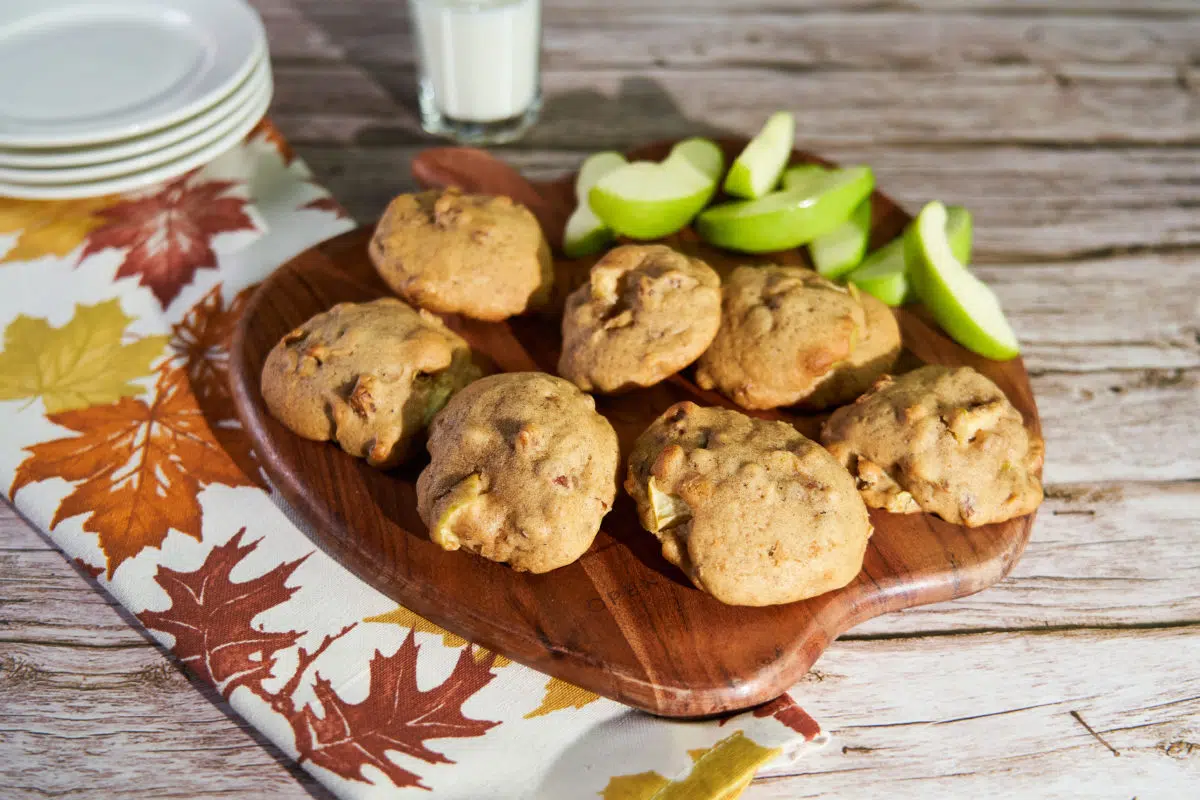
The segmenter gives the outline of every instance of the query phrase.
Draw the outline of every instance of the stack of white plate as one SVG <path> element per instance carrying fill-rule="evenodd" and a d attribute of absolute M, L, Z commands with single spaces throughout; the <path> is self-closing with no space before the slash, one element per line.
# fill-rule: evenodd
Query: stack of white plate
<path fill-rule="evenodd" d="M 243 0 L 0 0 L 0 196 L 42 199 L 87 197 L 133 190 L 181 175 L 214 159 L 237 144 L 261 120 L 269 104 L 273 87 L 264 31 L 259 17 Z"/>

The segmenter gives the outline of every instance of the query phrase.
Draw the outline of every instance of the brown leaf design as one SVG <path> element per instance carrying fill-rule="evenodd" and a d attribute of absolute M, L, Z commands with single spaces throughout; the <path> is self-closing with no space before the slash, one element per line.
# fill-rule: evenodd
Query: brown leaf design
<path fill-rule="evenodd" d="M 302 633 L 294 631 L 270 632 L 254 626 L 253 621 L 257 615 L 288 600 L 299 587 L 285 584 L 306 557 L 279 564 L 264 574 L 242 582 L 234 582 L 230 578 L 233 568 L 257 548 L 260 540 L 243 543 L 244 527 L 227 542 L 212 549 L 199 569 L 189 572 L 178 571 L 159 565 L 154 579 L 164 590 L 172 602 L 164 611 L 144 611 L 136 615 L 145 627 L 171 634 L 176 639 L 172 651 L 194 674 L 214 685 L 227 698 L 238 686 L 245 686 L 261 696 L 268 697 L 259 684 L 270 676 L 276 652 L 294 646 Z"/>
<path fill-rule="evenodd" d="M 160 369 L 153 402 L 126 397 L 113 404 L 47 414 L 49 421 L 79 434 L 26 447 L 29 455 L 18 467 L 9 493 L 13 496 L 28 484 L 58 477 L 76 485 L 61 502 L 50 524 L 51 529 L 72 516 L 86 515 L 82 529 L 96 534 L 107 559 L 107 577 L 111 579 L 118 565 L 149 547 L 159 547 L 171 528 L 200 540 L 202 511 L 197 498 L 202 487 L 215 483 L 231 486 L 253 485 L 215 439 L 188 386 L 184 369 L 168 365 Z"/>
<path fill-rule="evenodd" d="M 295 160 L 295 154 L 290 144 L 283 136 L 279 130 L 269 118 L 265 117 L 247 134 L 247 140 L 259 138 L 273 145 L 278 152 L 285 165 L 289 165 Z"/>
<path fill-rule="evenodd" d="M 462 704 L 492 679 L 492 658 L 477 662 L 468 646 L 460 654 L 454 670 L 443 683 L 425 692 L 418 688 L 416 677 L 418 646 L 411 630 L 399 649 L 389 657 L 376 652 L 370 663 L 370 693 L 362 703 L 348 704 L 336 693 L 331 682 L 318 674 L 313 690 L 323 710 L 319 716 L 309 705 L 290 717 L 295 733 L 300 762 L 308 760 L 346 779 L 364 781 L 363 766 L 372 765 L 385 773 L 399 787 L 413 786 L 427 788 L 417 775 L 396 764 L 385 754 L 391 750 L 433 763 L 453 763 L 445 756 L 425 746 L 426 739 L 480 736 L 499 723 L 466 718 L 461 711 Z"/>
<path fill-rule="evenodd" d="M 229 363 L 231 338 L 245 305 L 257 285 L 245 288 L 226 306 L 222 293 L 222 284 L 217 284 L 208 292 L 173 326 L 169 344 L 181 361 L 197 403 L 209 422 L 210 429 L 220 445 L 249 479 L 266 489 L 250 440 L 237 416 L 229 386 Z"/>
<path fill-rule="evenodd" d="M 800 707 L 788 693 L 784 693 L 775 699 L 754 709 L 753 714 L 756 718 L 772 716 L 780 722 L 803 736 L 810 741 L 821 732 L 819 723 Z"/>
<path fill-rule="evenodd" d="M 109 248 L 127 249 L 126 254 L 116 273 L 116 278 L 138 276 L 141 285 L 149 287 L 165 309 L 199 268 L 216 268 L 216 257 L 210 242 L 219 233 L 257 229 L 245 210 L 246 200 L 224 194 L 236 185 L 230 181 L 203 181 L 195 171 L 167 183 L 157 193 L 120 202 L 98 211 L 104 223 L 89 234 L 80 260 Z"/>

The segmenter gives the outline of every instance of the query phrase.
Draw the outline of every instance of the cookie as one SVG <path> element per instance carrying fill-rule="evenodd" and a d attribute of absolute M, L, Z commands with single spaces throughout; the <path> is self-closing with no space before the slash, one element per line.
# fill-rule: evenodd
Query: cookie
<path fill-rule="evenodd" d="M 734 410 L 701 407 L 686 401 L 673 405 L 638 438 L 630 457 L 625 489 L 635 499 L 642 525 L 660 540 L 664 557 L 681 568 L 696 586 L 726 604 L 756 606 L 782 604 L 816 596 L 848 584 L 861 569 L 867 541 L 873 532 L 868 513 L 850 475 L 830 454 L 786 423 L 754 419 Z"/>
<path fill-rule="evenodd" d="M 813 390 L 798 404 L 807 409 L 818 410 L 851 402 L 866 391 L 881 377 L 893 369 L 901 352 L 901 333 L 894 314 L 886 304 L 869 294 L 862 292 L 857 295 L 864 311 L 864 331 L 847 360 L 839 364 L 825 376 L 818 380 Z"/>
<path fill-rule="evenodd" d="M 465 194 L 454 188 L 398 196 L 389 204 L 370 241 L 369 254 L 380 276 L 404 300 L 435 312 L 456 313 L 488 321 L 502 320 L 545 303 L 551 295 L 553 268 L 550 249 L 532 212 L 507 197 Z"/>
<path fill-rule="evenodd" d="M 897 377 L 884 377 L 854 404 L 835 411 L 822 428 L 822 443 L 855 476 L 866 505 L 898 513 L 930 512 L 952 523 L 973 527 L 1018 517 L 1035 510 L 1044 496 L 1039 476 L 1044 450 L 1042 441 L 1025 428 L 1021 415 L 992 381 L 969 367 L 926 366 Z"/>
<path fill-rule="evenodd" d="M 720 277 L 704 262 L 688 257 L 664 245 L 625 245 L 611 250 L 591 268 L 588 282 L 569 295 L 562 320 L 563 347 L 557 372 L 585 391 L 608 393 L 654 385 L 695 361 L 709 347 L 720 325 Z"/>
<path fill-rule="evenodd" d="M 416 487 L 418 510 L 434 541 L 448 551 L 462 548 L 520 571 L 543 573 L 573 562 L 589 548 L 615 498 L 619 457 L 617 437 L 609 422 L 595 411 L 594 399 L 564 379 L 531 372 L 496 375 L 477 381 L 455 396 L 433 422 L 428 441 L 431 463 L 419 476 Z"/>
<path fill-rule="evenodd" d="M 812 394 L 822 379 L 850 357 L 866 321 L 857 293 L 827 280 L 806 268 L 771 265 L 740 267 L 733 271 L 724 288 L 721 326 L 713 342 L 697 363 L 696 381 L 704 389 L 716 389 L 745 409 L 765 409 L 794 404 Z"/>
<path fill-rule="evenodd" d="M 283 337 L 268 354 L 262 373 L 261 392 L 271 414 L 293 432 L 317 441 L 334 440 L 347 452 L 377 467 L 391 467 L 405 458 L 414 439 L 455 392 L 481 375 L 467 343 L 430 312 L 415 310 L 393 297 L 365 303 L 342 303 L 314 317 Z"/>

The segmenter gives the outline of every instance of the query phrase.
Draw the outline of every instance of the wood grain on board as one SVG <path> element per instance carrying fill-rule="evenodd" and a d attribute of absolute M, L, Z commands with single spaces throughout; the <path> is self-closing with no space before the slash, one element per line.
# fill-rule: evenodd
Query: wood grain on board
<path fill-rule="evenodd" d="M 875 528 L 860 575 L 848 587 L 805 601 L 765 609 L 727 606 L 696 589 L 661 556 L 656 539 L 641 528 L 631 500 L 621 493 L 591 549 L 577 562 L 544 575 L 528 575 L 462 552 L 447 553 L 431 542 L 415 511 L 415 480 L 423 460 L 384 474 L 330 444 L 300 439 L 268 415 L 259 392 L 259 378 L 267 353 L 285 333 L 338 302 L 367 300 L 390 294 L 367 256 L 371 228 L 359 228 L 300 254 L 266 279 L 247 304 L 232 345 L 231 380 L 238 412 L 270 477 L 285 499 L 305 516 L 320 546 L 385 594 L 437 624 L 515 660 L 629 705 L 667 716 L 697 717 L 749 707 L 773 698 L 798 681 L 833 639 L 859 622 L 893 610 L 968 595 L 999 581 L 1012 567 L 1028 540 L 1033 515 L 971 530 L 929 516 L 871 512 Z M 554 243 L 573 205 L 571 177 L 534 187 L 509 167 L 480 149 L 440 148 L 418 157 L 412 171 L 422 183 L 511 196 L 530 206 Z M 546 314 L 494 324 L 449 317 L 450 324 L 504 369 L 555 371 L 559 318 Z M 974 366 L 1001 386 L 1036 432 L 1039 418 L 1022 362 L 992 362 L 967 352 L 931 326 L 919 311 L 898 311 L 905 347 L 922 362 Z M 597 408 L 613 422 L 626 456 L 636 438 L 666 407 L 682 399 L 728 403 L 695 387 L 684 374 L 659 386 L 615 397 L 598 397 Z M 873 246 L 894 239 L 910 218 L 883 194 L 874 195 Z M 630 154 L 631 158 L 662 159 L 671 145 L 664 141 Z M 815 436 L 816 420 L 772 412 Z M 745 140 L 721 140 L 728 159 L 737 155 Z M 570 275 L 580 265 L 563 261 L 559 275 Z M 679 245 L 702 249 L 699 241 L 682 236 Z M 817 160 L 796 152 L 795 163 Z M 775 258 L 798 260 L 795 251 Z"/>

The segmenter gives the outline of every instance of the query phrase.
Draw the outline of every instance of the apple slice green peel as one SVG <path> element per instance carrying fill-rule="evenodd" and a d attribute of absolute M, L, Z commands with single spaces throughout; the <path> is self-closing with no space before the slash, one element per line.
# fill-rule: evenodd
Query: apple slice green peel
<path fill-rule="evenodd" d="M 762 197 L 776 186 L 794 147 L 795 127 L 794 117 L 789 112 L 777 112 L 769 118 L 762 129 L 748 144 L 734 162 L 724 182 L 724 191 L 733 196 L 751 199 Z"/>
<path fill-rule="evenodd" d="M 590 155 L 581 166 L 576 181 L 577 206 L 567 222 L 564 234 L 563 250 L 568 257 L 576 258 L 600 251 L 614 238 L 613 232 L 591 209 L 588 198 L 590 190 L 606 175 L 628 163 L 620 153 L 606 151 Z"/>
<path fill-rule="evenodd" d="M 617 233 L 635 239 L 657 239 L 673 233 L 686 226 L 714 195 L 724 159 L 715 143 L 700 139 L 689 139 L 676 145 L 664 162 L 633 162 L 606 174 L 588 193 L 590 207 L 599 219 Z"/>
<path fill-rule="evenodd" d="M 867 256 L 863 263 L 846 277 L 849 282 L 890 306 L 899 306 L 914 299 L 908 278 L 903 234 Z M 967 209 L 960 206 L 947 206 L 946 233 L 953 256 L 964 264 L 969 263 L 972 247 L 972 218 Z"/>
<path fill-rule="evenodd" d="M 957 342 L 973 352 L 995 360 L 1008 360 L 1019 355 L 1019 345 L 995 295 L 987 285 L 971 274 L 952 252 L 946 230 L 948 212 L 942 203 L 935 201 L 927 204 L 905 234 L 904 243 L 910 278 L 917 295 L 928 308 L 939 325 Z"/>
<path fill-rule="evenodd" d="M 705 210 L 697 219 L 697 230 L 704 239 L 717 246 L 748 253 L 761 253 L 787 249 L 807 243 L 829 232 L 847 219 L 858 205 L 872 193 L 875 177 L 868 166 L 856 166 L 833 170 L 811 169 L 799 174 L 789 188 L 752 200 L 724 203 Z"/>
<path fill-rule="evenodd" d="M 848 219 L 829 232 L 812 240 L 809 244 L 809 252 L 817 272 L 824 277 L 831 279 L 837 279 L 847 274 L 861 263 L 865 254 L 871 227 L 871 202 L 869 196 L 855 208 Z"/>

